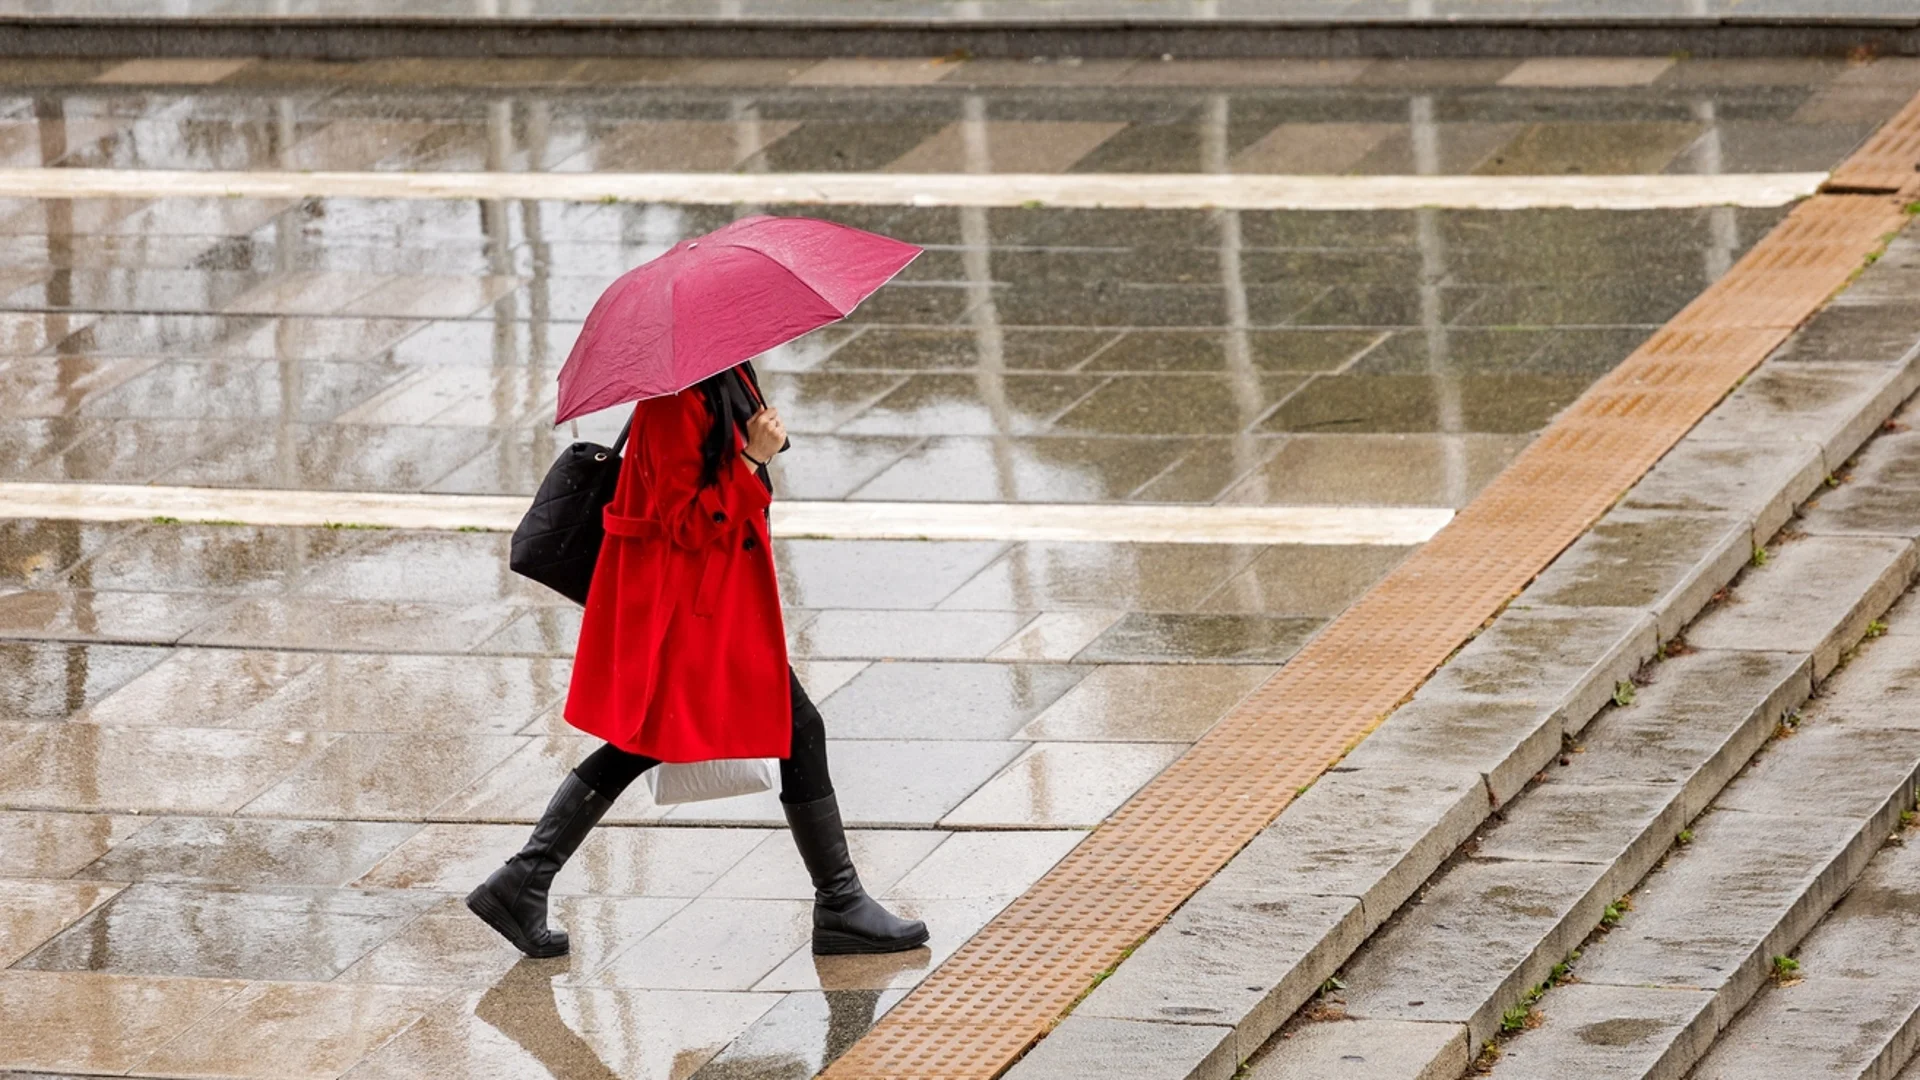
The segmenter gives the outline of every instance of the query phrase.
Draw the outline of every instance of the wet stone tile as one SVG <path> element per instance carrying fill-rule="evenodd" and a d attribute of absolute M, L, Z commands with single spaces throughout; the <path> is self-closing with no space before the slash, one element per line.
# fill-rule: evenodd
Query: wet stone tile
<path fill-rule="evenodd" d="M 991 563 L 1006 549 L 1001 542 L 913 542 L 826 540 L 777 540 L 775 558 L 783 601 L 789 605 L 813 608 L 930 608 Z"/>
<path fill-rule="evenodd" d="M 1062 431 L 1137 435 L 1232 434 L 1248 430 L 1275 402 L 1299 388 L 1305 380 L 1300 376 L 1253 377 L 1163 376 L 1126 375 L 1113 378 L 1058 417 L 1053 426 Z"/>
<path fill-rule="evenodd" d="M 248 437 L 221 444 L 166 472 L 166 483 L 207 486 L 288 488 L 361 491 L 419 491 L 472 458 L 492 441 L 492 432 L 481 429 L 315 425 L 286 425 L 271 442 Z"/>
<path fill-rule="evenodd" d="M 394 364 L 360 363 L 171 360 L 158 365 L 102 393 L 91 395 L 80 409 L 84 414 L 110 417 L 293 420 L 310 423 L 328 421 L 397 380 L 405 371 Z"/>
<path fill-rule="evenodd" d="M 238 601 L 215 618 L 199 624 L 188 643 L 208 646 L 348 649 L 440 653 L 463 652 L 489 639 L 514 617 L 515 609 L 499 606 L 460 607 L 449 605 L 409 604 L 294 597 Z"/>
<path fill-rule="evenodd" d="M 14 881 L 0 880 L 0 966 L 11 964 L 113 896 L 123 886 L 96 882 Z"/>
<path fill-rule="evenodd" d="M 751 899 L 813 899 L 816 892 L 790 835 L 777 831 L 766 838 L 702 894 L 711 897 Z M 944 841 L 949 834 L 933 830 L 854 830 L 847 833 L 849 851 L 865 888 L 872 894 L 882 893 Z"/>
<path fill-rule="evenodd" d="M 43 588 L 57 585 L 67 569 L 135 533 L 141 527 L 132 523 L 93 523 L 36 519 L 13 519 L 0 522 L 0 585 L 28 588 Z"/>
<path fill-rule="evenodd" d="M 1007 898 L 990 897 L 967 899 L 886 899 L 885 906 L 900 916 L 926 921 L 930 940 L 921 948 L 893 954 L 817 957 L 808 946 L 797 950 L 754 986 L 757 991 L 823 992 L 896 990 L 902 993 L 918 984 L 978 932 L 1011 901 Z"/>
<path fill-rule="evenodd" d="M 15 808 L 229 814 L 261 790 L 300 765 L 332 737 L 298 733 L 274 734 L 197 729 L 107 728 L 85 724 L 31 726 L 24 737 L 0 738 L 0 802 Z"/>
<path fill-rule="evenodd" d="M 363 539 L 350 531 L 229 525 L 177 524 L 151 526 L 82 564 L 66 577 L 72 588 L 183 593 L 264 593 L 280 591 L 289 581 L 329 565 Z"/>
<path fill-rule="evenodd" d="M 73 715 L 76 721 L 102 725 L 133 727 L 219 727 L 271 696 L 319 658 L 317 654 L 227 650 L 178 649 L 167 652 L 164 659 L 114 691 Z"/>
<path fill-rule="evenodd" d="M 1474 171 L 1491 175 L 1616 174 L 1655 173 L 1664 169 L 1671 160 L 1699 137 L 1703 129 L 1694 123 L 1617 121 L 1597 123 L 1544 123 L 1530 125 Z"/>
<path fill-rule="evenodd" d="M 1134 792 L 1184 752 L 1185 747 L 1174 743 L 1038 743 L 942 819 L 943 826 L 1029 827 L 1096 826 Z"/>
<path fill-rule="evenodd" d="M 55 355 L 226 357 L 263 359 L 363 361 L 379 355 L 422 325 L 417 321 L 195 314 L 106 314 L 68 335 L 53 346 Z"/>
<path fill-rule="evenodd" d="M 498 602 L 533 604 L 549 600 L 564 604 L 564 598 L 511 572 L 508 565 L 509 537 L 501 533 L 460 533 L 390 530 L 371 534 L 351 550 L 304 575 L 295 590 L 299 595 L 364 601 L 419 602 L 474 605 Z"/>
<path fill-rule="evenodd" d="M 0 1066 L 40 1072 L 125 1073 L 244 988 L 244 984 L 231 981 L 155 979 L 106 975 L 15 970 L 0 971 L 0 1010 L 8 1017 L 8 1039 Z"/>
<path fill-rule="evenodd" d="M 46 641 L 0 642 L 0 722 L 62 721 L 109 695 L 168 657 L 169 649 Z"/>
<path fill-rule="evenodd" d="M 556 984 L 540 974 L 531 961 L 485 991 L 475 991 L 430 1010 L 425 1018 L 362 1061 L 350 1074 L 357 1080 L 378 1080 L 461 1074 L 476 1061 L 487 1062 L 488 1075 L 506 1080 L 564 1077 L 678 1080 L 705 1063 L 779 1001 L 779 994 L 597 989 Z"/>
<path fill-rule="evenodd" d="M 337 737 L 316 758 L 248 803 L 243 811 L 254 816 L 418 820 L 507 758 L 527 741 L 520 736 L 403 735 L 355 733 Z"/>
<path fill-rule="evenodd" d="M 571 896 L 551 898 L 550 924 L 567 930 L 571 938 L 570 952 L 563 961 L 524 961 L 520 953 L 466 908 L 463 898 L 448 897 L 356 962 L 336 982 L 434 986 L 486 986 L 542 970 L 575 979 L 586 975 L 657 927 L 687 902 L 683 899 Z"/>
<path fill-rule="evenodd" d="M 331 822 L 285 820 L 259 821 L 213 818 L 166 817 L 158 819 L 86 867 L 80 876 L 91 879 L 124 882 L 167 882 L 244 886 L 343 886 L 365 873 L 372 865 L 417 831 L 417 826 L 405 823 Z"/>
<path fill-rule="evenodd" d="M 475 653 L 556 657 L 571 657 L 578 638 L 582 615 L 581 611 L 573 608 L 548 605 L 521 611 L 497 632 L 488 637 L 473 649 Z"/>
<path fill-rule="evenodd" d="M 1220 501 L 1231 504 L 1329 505 L 1414 505 L 1463 506 L 1531 440 L 1525 436 L 1455 435 L 1328 435 L 1289 438 L 1267 461 L 1225 493 Z"/>
<path fill-rule="evenodd" d="M 0 878 L 64 878 L 76 873 L 148 824 L 148 819 L 137 817 L 27 811 L 0 811 Z"/>
<path fill-rule="evenodd" d="M 37 464 L 91 434 L 100 426 L 98 422 L 69 417 L 19 419 L 0 418 L 0 476 L 9 479 L 23 478 L 31 472 Z"/>
<path fill-rule="evenodd" d="M 768 399 L 780 412 L 793 433 L 829 433 L 905 382 L 902 375 L 882 373 L 826 372 L 768 372 L 762 374 L 762 388 Z"/>
<path fill-rule="evenodd" d="M 1087 675 L 1087 669 L 1054 664 L 953 664 L 898 662 L 872 665 L 826 700 L 822 708 L 829 732 L 835 739 L 957 739 L 990 740 L 1007 738 Z"/>
<path fill-rule="evenodd" d="M 1001 741 L 855 739 L 829 741 L 829 756 L 843 817 L 850 828 L 918 828 L 932 826 L 1017 755 L 1021 744 Z M 679 806 L 669 817 L 674 822 L 723 824 L 748 823 L 784 829 L 784 815 L 773 792 L 761 795 Z"/>
<path fill-rule="evenodd" d="M 1083 502 L 1121 500 L 1162 473 L 1189 447 L 1182 439 L 1145 440 L 1100 438 L 931 438 L 853 492 L 854 498 L 888 500 Z"/>
<path fill-rule="evenodd" d="M 1084 662 L 1117 663 L 1200 662 L 1278 663 L 1290 657 L 1325 623 L 1322 619 L 1235 615 L 1154 614 L 1138 612 L 1127 614 L 1076 658 Z"/>
<path fill-rule="evenodd" d="M 80 922 L 16 965 L 29 970 L 309 981 L 327 981 L 438 901 L 430 895 L 387 891 L 334 890 L 315 892 L 274 892 L 213 886 L 136 884 L 125 889 Z"/>
<path fill-rule="evenodd" d="M 701 1080 L 807 1080 L 841 1055 L 905 994 L 903 990 L 838 989 L 825 991 L 789 994 L 721 1053 L 700 1069 Z"/>
<path fill-rule="evenodd" d="M 1401 375 L 1347 375 L 1319 377 L 1286 401 L 1260 426 L 1263 431 L 1313 433 L 1425 432 L 1444 430 L 1445 400 L 1457 401 L 1460 425 L 1467 431 L 1501 434 L 1536 431 L 1587 388 L 1588 380 L 1575 377 L 1522 374 L 1500 375 L 1441 375 L 1429 376 Z"/>
<path fill-rule="evenodd" d="M 807 436 L 802 452 L 783 454 L 777 457 L 771 471 L 775 490 L 782 498 L 805 499 L 841 499 L 849 495 L 920 443 L 916 436 L 850 436 L 813 434 Z M 526 490 L 531 493 L 534 485 L 529 481 Z"/>
<path fill-rule="evenodd" d="M 1043 741 L 1169 742 L 1191 743 L 1273 674 L 1273 668 L 1253 666 L 1194 665 L 1113 665 L 1100 666 L 1016 733 L 1018 738 Z"/>
<path fill-rule="evenodd" d="M 760 900 L 701 897 L 687 904 L 653 932 L 605 965 L 587 981 L 592 986 L 644 989 L 748 990 L 811 936 L 812 900 Z"/>
<path fill-rule="evenodd" d="M 1119 611 L 1097 610 L 1091 611 L 1043 612 L 1019 632 L 988 655 L 990 660 L 1025 661 L 1063 663 L 1069 661 L 1122 616 Z"/>
<path fill-rule="evenodd" d="M 1112 608 L 1121 599 L 1134 610 L 1193 611 L 1232 574 L 1249 564 L 1261 550 L 1252 546 L 1199 544 L 1129 544 L 1032 542 L 1018 545 L 947 598 L 940 607 L 953 610 L 1049 611 Z"/>
<path fill-rule="evenodd" d="M 1332 617 L 1337 615 L 1409 555 L 1412 548 L 1371 545 L 1318 546 L 1312 545 L 1276 545 L 1265 550 L 1244 569 L 1223 584 L 1200 606 L 1207 611 Z"/>
<path fill-rule="evenodd" d="M 1020 629 L 1031 616 L 1010 612 L 972 611 L 883 611 L 845 609 L 824 611 L 793 634 L 795 655 L 809 659 L 904 659 L 961 660 L 982 658 Z"/>
<path fill-rule="evenodd" d="M 972 329 L 915 329 L 873 326 L 839 349 L 819 366 L 825 371 L 928 371 L 987 367 L 980 335 Z M 1033 331 L 1002 338 L 1000 361 L 1008 367 L 1061 370 L 1075 366 L 1107 338 L 1094 332 L 1061 332 Z"/>
<path fill-rule="evenodd" d="M 222 420 L 120 419 L 94 422 L 81 430 L 73 441 L 39 457 L 18 473 L 19 480 L 136 483 L 152 482 L 178 464 L 214 446 L 223 445 L 232 440 L 256 438 L 258 432 L 248 431 L 245 422 Z"/>
<path fill-rule="evenodd" d="M 0 638 L 169 644 L 214 617 L 226 603 L 225 598 L 198 594 L 37 590 L 0 596 Z"/>
<path fill-rule="evenodd" d="M 108 399 L 130 380 L 135 381 L 157 361 L 149 359 L 126 360 L 97 357 L 21 357 L 0 365 L 0 394 L 4 394 L 4 403 L 0 403 L 0 416 L 21 418 L 58 416 L 83 413 L 96 402 Z"/>
<path fill-rule="evenodd" d="M 591 833 L 573 858 L 554 880 L 554 896 L 635 896 L 682 898 L 697 897 L 771 834 L 763 830 L 640 827 L 603 827 Z M 428 824 L 354 884 L 360 887 L 464 894 L 523 845 L 530 831 L 523 825 L 468 825 Z"/>
<path fill-rule="evenodd" d="M 1254 471 L 1279 450 L 1286 440 L 1282 437 L 1238 435 L 1229 437 L 1195 439 L 1189 450 L 1159 476 L 1133 493 L 1132 500 L 1146 502 L 1213 503 L 1235 483 Z"/>
<path fill-rule="evenodd" d="M 171 1042 L 141 1064 L 142 1069 L 171 1074 L 224 1077 L 336 1077 L 389 1039 L 408 1028 L 441 995 L 431 988 L 330 984 L 253 984 L 220 1006 L 195 1028 L 196 1036 Z"/>
<path fill-rule="evenodd" d="M 1098 377 L 1045 374 L 996 374 L 983 372 L 976 375 L 918 374 L 834 430 L 847 435 L 978 435 L 1027 433 L 1045 429 L 1054 416 L 1101 385 Z"/>
<path fill-rule="evenodd" d="M 445 656 L 325 654 L 316 658 L 270 698 L 233 717 L 232 726 L 271 729 L 391 732 L 395 733 L 512 734 L 566 694 L 572 663 L 562 660 Z"/>

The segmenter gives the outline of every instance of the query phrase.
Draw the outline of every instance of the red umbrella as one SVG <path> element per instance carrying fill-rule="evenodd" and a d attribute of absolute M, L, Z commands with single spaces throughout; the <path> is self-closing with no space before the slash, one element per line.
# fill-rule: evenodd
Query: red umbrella
<path fill-rule="evenodd" d="M 922 252 L 919 246 L 817 219 L 752 216 L 686 242 L 618 278 L 595 303 L 560 374 L 556 423 L 615 405 L 673 393 L 847 315 Z"/>

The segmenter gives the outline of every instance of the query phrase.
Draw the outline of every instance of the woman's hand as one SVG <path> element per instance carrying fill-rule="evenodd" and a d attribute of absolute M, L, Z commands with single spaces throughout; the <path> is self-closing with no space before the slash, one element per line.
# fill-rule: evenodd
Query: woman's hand
<path fill-rule="evenodd" d="M 748 421 L 746 430 L 747 440 L 745 453 L 757 462 L 769 462 L 787 442 L 787 433 L 775 408 L 763 408 Z"/>

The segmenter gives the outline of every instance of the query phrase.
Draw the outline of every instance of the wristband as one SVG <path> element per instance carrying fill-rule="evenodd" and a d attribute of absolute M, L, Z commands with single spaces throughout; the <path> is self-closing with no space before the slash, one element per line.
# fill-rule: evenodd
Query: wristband
<path fill-rule="evenodd" d="M 752 456 L 749 452 L 742 450 L 740 455 L 753 464 L 757 468 L 767 468 L 768 462 L 762 461 Z"/>

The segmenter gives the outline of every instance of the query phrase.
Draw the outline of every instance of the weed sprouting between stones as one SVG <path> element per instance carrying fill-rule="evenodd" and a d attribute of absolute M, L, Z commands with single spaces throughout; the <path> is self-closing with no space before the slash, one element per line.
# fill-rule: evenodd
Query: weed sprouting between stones
<path fill-rule="evenodd" d="M 1636 685 L 1632 679 L 1617 681 L 1612 697 L 1613 703 L 1619 707 L 1628 707 L 1634 703 L 1636 695 Z"/>
<path fill-rule="evenodd" d="M 1755 568 L 1765 567 L 1770 557 L 1766 547 L 1754 544 L 1750 558 L 1750 565 Z"/>
<path fill-rule="evenodd" d="M 1689 828 L 1684 828 L 1676 836 L 1676 844 L 1683 846 L 1691 844 L 1695 837 L 1694 831 Z"/>
<path fill-rule="evenodd" d="M 1783 955 L 1777 955 L 1772 958 L 1771 977 L 1776 984 L 1783 987 L 1793 985 L 1801 981 L 1801 965 L 1796 959 Z"/>
<path fill-rule="evenodd" d="M 1869 622 L 1864 634 L 1867 639 L 1874 639 L 1884 635 L 1888 629 L 1888 625 L 1884 620 L 1876 619 Z"/>

